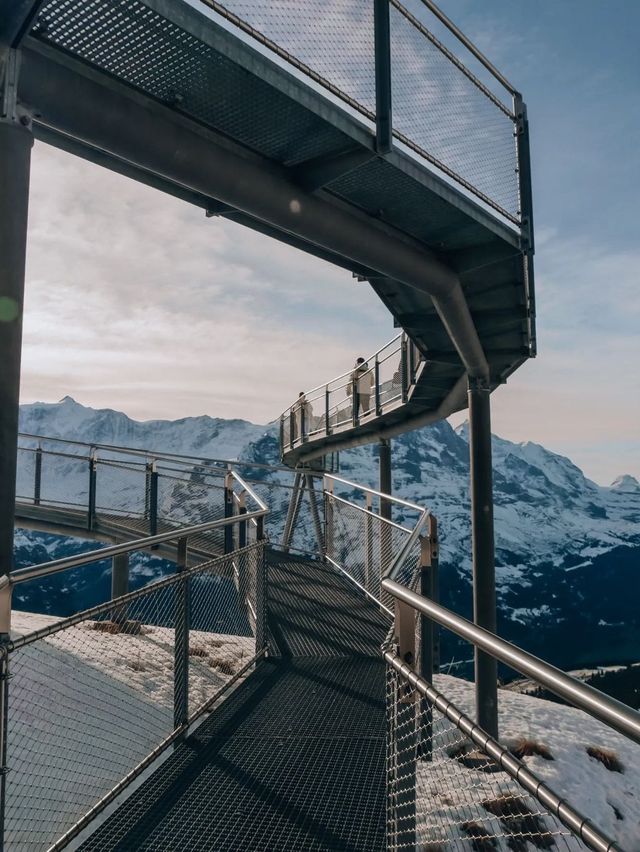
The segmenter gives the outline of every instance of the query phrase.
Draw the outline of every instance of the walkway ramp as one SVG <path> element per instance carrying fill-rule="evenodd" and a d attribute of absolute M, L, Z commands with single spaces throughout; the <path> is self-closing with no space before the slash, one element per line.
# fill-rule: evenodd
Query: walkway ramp
<path fill-rule="evenodd" d="M 271 553 L 269 569 L 269 627 L 275 654 L 258 668 L 173 754 L 80 848 L 86 852 L 137 850 L 185 852 L 196 850 L 340 850 L 370 852 L 384 849 L 385 789 L 385 762 L 384 665 L 379 651 L 389 625 L 377 607 L 340 573 L 318 562 Z"/>

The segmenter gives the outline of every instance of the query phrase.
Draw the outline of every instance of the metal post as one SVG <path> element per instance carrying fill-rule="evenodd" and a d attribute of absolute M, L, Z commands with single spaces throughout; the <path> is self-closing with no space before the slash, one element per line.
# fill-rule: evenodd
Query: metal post
<path fill-rule="evenodd" d="M 89 476 L 88 497 L 87 520 L 87 529 L 91 531 L 94 529 L 96 517 L 96 496 L 97 474 L 97 452 L 95 448 L 91 448 L 89 460 Z"/>
<path fill-rule="evenodd" d="M 129 554 L 123 553 L 112 557 L 112 570 L 111 599 L 114 600 L 128 593 L 129 589 Z M 128 608 L 125 604 L 114 609 L 113 620 L 118 623 L 123 624 L 128 620 Z"/>
<path fill-rule="evenodd" d="M 188 719 L 189 711 L 188 693 L 189 681 L 189 640 L 190 618 L 190 580 L 185 577 L 175 585 L 174 664 L 174 729 L 186 724 Z M 186 572 L 188 551 L 187 546 L 187 538 L 183 537 L 178 540 L 176 568 L 176 574 L 182 574 Z"/>
<path fill-rule="evenodd" d="M 280 437 L 280 441 L 281 455 L 283 454 L 285 449 L 284 434 L 284 414 L 280 418 L 279 431 Z"/>
<path fill-rule="evenodd" d="M 380 577 L 376 577 L 374 586 L 373 567 L 373 520 L 372 515 L 373 505 L 372 496 L 368 491 L 366 494 L 366 507 L 368 514 L 365 515 L 365 530 L 364 577 L 364 585 L 366 590 L 371 594 L 378 598 L 380 593 Z"/>
<path fill-rule="evenodd" d="M 7 757 L 8 721 L 10 665 L 7 644 L 10 636 L 4 632 L 0 637 L 0 852 L 5 849 L 5 821 L 7 776 L 8 772 Z"/>
<path fill-rule="evenodd" d="M 406 402 L 408 398 L 409 379 L 408 349 L 406 336 L 403 334 L 401 338 L 401 377 L 402 401 Z"/>
<path fill-rule="evenodd" d="M 334 515 L 333 492 L 333 481 L 325 479 L 323 488 L 325 497 L 325 535 L 324 539 L 325 549 L 325 554 L 331 558 L 335 558 L 334 543 Z"/>
<path fill-rule="evenodd" d="M 34 505 L 39 507 L 41 500 L 42 463 L 42 455 L 43 455 L 41 446 L 39 445 L 36 450 L 35 455 L 35 465 L 34 488 Z"/>
<path fill-rule="evenodd" d="M 495 633 L 497 624 L 496 612 L 492 472 L 491 426 L 490 419 L 490 392 L 488 382 L 470 376 L 468 390 L 472 534 L 474 623 Z M 490 655 L 476 649 L 475 655 L 476 707 L 478 725 L 491 736 L 498 739 L 497 662 Z"/>
<path fill-rule="evenodd" d="M 224 518 L 232 518 L 234 515 L 234 505 L 233 482 L 232 474 L 229 472 L 225 475 L 224 494 Z M 233 550 L 233 525 L 229 524 L 224 527 L 224 553 L 229 555 Z"/>
<path fill-rule="evenodd" d="M 256 654 L 268 645 L 268 568 L 266 544 L 264 531 L 263 516 L 257 519 L 257 540 L 264 543 L 258 558 L 256 584 L 256 623 L 255 632 Z"/>
<path fill-rule="evenodd" d="M 384 439 L 379 442 L 379 489 L 382 493 L 392 495 L 391 449 L 390 440 Z M 381 556 L 380 560 L 381 570 L 381 575 L 385 574 L 390 564 L 392 556 L 392 541 L 391 528 L 383 522 L 381 526 L 381 534 L 380 538 Z M 392 520 L 392 507 L 390 501 L 380 498 L 379 513 L 382 520 Z"/>
<path fill-rule="evenodd" d="M 289 413 L 289 420 L 290 440 L 289 444 L 293 448 L 296 436 L 295 419 L 295 414 L 292 407 Z"/>
<path fill-rule="evenodd" d="M 149 530 L 150 535 L 157 535 L 158 508 L 158 473 L 156 469 L 156 462 L 153 460 L 146 463 L 146 482 L 148 510 Z"/>
<path fill-rule="evenodd" d="M 129 589 L 129 554 L 123 553 L 112 557 L 112 577 L 111 596 L 112 600 L 128 593 Z"/>
<path fill-rule="evenodd" d="M 238 523 L 238 544 L 239 548 L 244 548 L 247 544 L 247 521 L 245 520 Z M 247 514 L 246 499 L 246 492 L 243 490 L 238 497 L 238 514 L 241 516 Z"/>
<path fill-rule="evenodd" d="M 302 484 L 302 474 L 296 473 L 294 479 L 294 484 L 285 522 L 282 543 L 283 551 L 288 552 L 293 532 L 299 509 L 299 503 L 301 498 Z"/>
<path fill-rule="evenodd" d="M 520 203 L 521 233 L 526 251 L 533 254 L 534 250 L 532 186 L 530 160 L 530 146 L 527 108 L 521 96 L 518 92 L 513 99 L 514 113 L 516 117 L 516 143 L 518 166 L 518 178 Z"/>
<path fill-rule="evenodd" d="M 380 392 L 380 365 L 378 360 L 378 356 L 376 355 L 374 370 L 375 386 L 375 407 L 376 415 L 380 415 L 382 411 Z"/>
<path fill-rule="evenodd" d="M 327 435 L 331 434 L 330 425 L 330 393 L 328 384 L 325 389 L 325 434 Z"/>
<path fill-rule="evenodd" d="M 434 600 L 435 580 L 438 570 L 438 549 L 437 522 L 435 517 L 429 515 L 427 536 L 421 539 L 420 569 L 419 578 L 419 592 L 421 596 Z M 419 666 L 418 672 L 426 682 L 433 683 L 433 676 L 435 669 L 435 633 L 438 628 L 431 619 L 421 613 L 419 621 L 420 639 Z M 421 707 L 419 728 L 421 733 L 419 746 L 421 756 L 430 761 L 432 757 L 432 706 L 426 698 L 422 697 L 420 701 Z"/>
<path fill-rule="evenodd" d="M 11 49 L 0 53 L 0 574 L 9 574 L 13 567 L 13 548 L 18 435 L 19 395 L 27 228 L 31 151 L 33 140 L 28 116 L 19 114 L 17 103 L 17 88 L 20 53 Z"/>
<path fill-rule="evenodd" d="M 394 697 L 396 708 L 395 720 L 396 760 L 396 777 L 395 781 L 396 797 L 395 819 L 396 827 L 396 841 L 398 849 L 416 849 L 416 773 L 417 751 L 417 711 L 418 705 L 417 694 L 408 682 L 403 680 L 402 676 L 397 676 L 397 691 Z M 399 654 L 403 661 L 412 666 L 415 666 L 415 635 L 416 621 L 415 612 L 411 607 L 395 599 L 395 630 Z"/>
<path fill-rule="evenodd" d="M 374 0 L 375 73 L 376 89 L 376 149 L 379 154 L 383 155 L 390 152 L 392 147 L 392 99 L 391 76 L 390 33 L 389 4 L 388 0 Z"/>
<path fill-rule="evenodd" d="M 359 422 L 359 404 L 358 381 L 357 377 L 352 379 L 352 421 L 354 426 L 357 426 Z"/>
<path fill-rule="evenodd" d="M 312 474 L 305 474 L 305 480 L 306 488 L 309 500 L 311 514 L 315 532 L 318 548 L 318 552 L 321 558 L 324 551 L 324 545 L 321 525 L 313 480 Z"/>

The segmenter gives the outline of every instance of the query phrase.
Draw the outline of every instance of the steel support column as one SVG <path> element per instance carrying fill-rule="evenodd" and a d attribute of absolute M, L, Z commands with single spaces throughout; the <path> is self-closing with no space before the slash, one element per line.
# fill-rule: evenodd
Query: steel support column
<path fill-rule="evenodd" d="M 4 574 L 12 571 L 18 431 L 19 395 L 25 272 L 30 166 L 33 138 L 29 128 L 12 119 L 11 114 L 0 115 L 0 572 Z"/>
<path fill-rule="evenodd" d="M 492 469 L 490 406 L 490 392 L 488 382 L 470 378 L 468 390 L 469 415 L 470 481 L 472 524 L 473 587 L 474 623 L 495 633 L 497 625 L 496 612 Z M 478 725 L 494 738 L 498 738 L 497 661 L 484 652 L 475 649 L 476 710 Z"/>

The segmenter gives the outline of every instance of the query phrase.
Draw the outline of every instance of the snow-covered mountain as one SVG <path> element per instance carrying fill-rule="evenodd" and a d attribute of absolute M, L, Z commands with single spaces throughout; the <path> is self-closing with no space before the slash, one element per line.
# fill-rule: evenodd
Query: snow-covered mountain
<path fill-rule="evenodd" d="M 497 574 L 502 634 L 566 667 L 634 661 L 640 658 L 640 594 L 637 587 L 640 564 L 640 484 L 631 476 L 621 476 L 608 488 L 589 481 L 572 461 L 531 442 L 519 444 L 493 437 Z M 277 427 L 253 425 L 245 421 L 204 417 L 137 423 L 118 411 L 89 409 L 66 397 L 59 403 L 22 405 L 20 427 L 22 432 L 193 455 L 203 459 L 222 458 L 271 463 L 278 462 Z M 471 563 L 468 448 L 466 426 L 455 430 L 445 421 L 393 440 L 394 493 L 432 509 L 438 518 L 441 537 L 441 586 L 444 601 L 469 616 Z M 377 449 L 369 445 L 340 454 L 341 475 L 360 483 L 374 485 L 377 480 Z"/>

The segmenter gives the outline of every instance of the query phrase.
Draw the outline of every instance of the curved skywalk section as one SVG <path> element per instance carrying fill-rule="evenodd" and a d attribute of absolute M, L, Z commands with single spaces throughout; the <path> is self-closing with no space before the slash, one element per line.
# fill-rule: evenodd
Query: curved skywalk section
<path fill-rule="evenodd" d="M 337 264 L 371 286 L 428 363 L 428 390 L 411 396 L 414 413 L 425 419 L 442 417 L 466 406 L 465 383 L 467 374 L 497 387 L 535 351 L 530 178 L 526 110 L 518 91 L 454 28 L 440 32 L 447 19 L 430 3 L 415 4 L 416 17 L 397 0 L 385 4 L 351 0 L 318 20 L 315 3 L 256 0 L 121 0 L 47 0 L 43 3 L 0 1 L 0 40 L 22 47 L 17 101 L 30 112 L 36 137 L 201 207 L 208 215 L 223 216 Z"/>
<path fill-rule="evenodd" d="M 430 365 L 413 342 L 403 332 L 358 365 L 327 383 L 304 393 L 280 416 L 280 440 L 282 460 L 290 466 L 309 461 L 341 448 L 375 440 L 397 430 L 405 431 L 408 421 L 429 404 L 433 393 L 429 388 Z"/>

